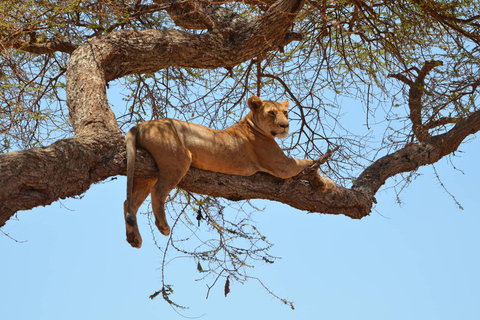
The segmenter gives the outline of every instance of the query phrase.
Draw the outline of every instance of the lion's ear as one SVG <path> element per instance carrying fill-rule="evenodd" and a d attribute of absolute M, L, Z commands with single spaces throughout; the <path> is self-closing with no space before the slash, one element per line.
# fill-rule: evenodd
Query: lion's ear
<path fill-rule="evenodd" d="M 288 99 L 283 101 L 281 101 L 283 102 L 279 103 L 287 108 L 289 108 L 289 100 Z"/>
<path fill-rule="evenodd" d="M 257 111 L 262 107 L 264 106 L 264 103 L 259 97 L 255 96 L 251 96 L 248 100 L 248 104 L 251 110 L 253 111 Z"/>

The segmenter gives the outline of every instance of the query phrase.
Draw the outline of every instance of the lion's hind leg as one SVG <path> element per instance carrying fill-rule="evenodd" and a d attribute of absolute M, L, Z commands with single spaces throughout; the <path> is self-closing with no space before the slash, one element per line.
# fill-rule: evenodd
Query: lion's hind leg
<path fill-rule="evenodd" d="M 190 152 L 185 148 L 179 148 L 172 152 L 166 148 L 161 151 L 152 153 L 156 161 L 159 172 L 157 183 L 152 187 L 151 198 L 152 208 L 154 213 L 156 226 L 163 235 L 168 236 L 170 233 L 170 228 L 166 218 L 165 207 L 165 201 L 169 194 L 179 183 L 188 171 L 192 162 L 192 157 Z"/>
<path fill-rule="evenodd" d="M 150 192 L 156 181 L 156 179 L 147 179 L 135 178 L 134 181 L 132 196 L 132 212 L 128 214 L 128 208 L 127 201 L 124 202 L 124 211 L 126 226 L 126 230 L 127 242 L 133 247 L 140 248 L 142 244 L 142 239 L 138 227 L 136 216 L 138 210 L 142 203 L 143 203 Z"/>
<path fill-rule="evenodd" d="M 165 201 L 172 189 L 174 189 L 188 171 L 190 164 L 180 167 L 176 166 L 175 170 L 170 171 L 169 176 L 164 176 L 160 175 L 155 185 L 152 189 L 151 197 L 152 201 L 152 206 L 155 217 L 155 223 L 160 232 L 167 237 L 170 233 L 170 228 L 166 218 L 165 207 Z M 176 174 L 172 175 L 173 171 Z"/>

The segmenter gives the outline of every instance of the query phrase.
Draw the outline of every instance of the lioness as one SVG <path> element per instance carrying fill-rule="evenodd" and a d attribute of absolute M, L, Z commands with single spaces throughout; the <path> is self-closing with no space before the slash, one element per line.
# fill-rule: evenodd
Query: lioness
<path fill-rule="evenodd" d="M 163 235 L 169 236 L 170 228 L 166 219 L 164 208 L 165 201 L 170 191 L 180 182 L 191 166 L 201 169 L 235 175 L 248 176 L 260 171 L 285 179 L 296 175 L 312 163 L 312 160 L 287 158 L 274 139 L 287 137 L 289 126 L 287 110 L 289 106 L 288 99 L 282 102 L 262 101 L 259 97 L 253 96 L 248 99 L 248 104 L 251 110 L 245 118 L 225 130 L 216 130 L 196 124 L 170 119 L 163 119 L 145 122 L 137 125 L 130 130 L 126 137 L 127 163 L 127 199 L 124 204 L 124 209 L 128 242 L 134 247 L 141 248 L 142 241 L 136 221 L 136 212 L 150 192 L 157 227 Z M 137 145 L 144 148 L 154 157 L 159 171 L 158 178 L 150 179 L 134 178 L 135 157 Z M 333 191 L 337 187 L 330 179 L 322 177 L 318 172 L 310 182 L 321 192 Z"/>

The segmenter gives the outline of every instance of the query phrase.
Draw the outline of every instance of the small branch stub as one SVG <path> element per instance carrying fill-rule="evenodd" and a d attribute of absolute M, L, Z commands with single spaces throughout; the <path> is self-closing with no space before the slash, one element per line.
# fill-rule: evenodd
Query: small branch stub
<path fill-rule="evenodd" d="M 294 177 L 290 178 L 293 179 L 298 180 L 307 179 L 314 176 L 317 170 L 319 170 L 319 167 L 326 162 L 330 158 L 333 153 L 337 151 L 340 147 L 341 146 L 338 146 L 331 150 L 329 148 L 324 155 L 318 159 L 313 162 L 314 163 L 303 170 L 303 171 Z"/>
<path fill-rule="evenodd" d="M 332 150 L 328 149 L 325 154 L 318 159 L 313 161 L 311 165 L 307 167 L 301 172 L 295 176 L 285 180 L 285 185 L 292 185 L 301 180 L 313 180 L 314 177 L 320 166 L 326 162 L 331 156 L 333 153 L 337 151 L 340 147 L 341 146 L 338 146 L 333 149 Z"/>

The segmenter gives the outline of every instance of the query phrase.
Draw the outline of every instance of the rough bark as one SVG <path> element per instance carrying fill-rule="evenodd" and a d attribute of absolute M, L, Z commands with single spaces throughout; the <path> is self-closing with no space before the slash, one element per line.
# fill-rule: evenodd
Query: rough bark
<path fill-rule="evenodd" d="M 418 75 L 414 81 L 411 80 L 403 74 L 392 74 L 388 76 L 398 79 L 410 87 L 409 92 L 409 98 L 408 102 L 410 111 L 409 116 L 412 126 L 413 132 L 418 141 L 423 142 L 431 136 L 428 131 L 434 123 L 424 124 L 422 118 L 423 105 L 422 101 L 425 91 L 424 85 L 426 76 L 437 66 L 443 65 L 443 61 L 426 61 L 421 70 L 417 69 Z"/>
<path fill-rule="evenodd" d="M 0 35 L 0 40 L 2 40 L 4 46 L 18 49 L 32 53 L 39 54 L 45 54 L 57 52 L 62 52 L 71 54 L 77 47 L 77 46 L 68 41 L 61 39 L 54 39 L 48 40 L 41 42 L 35 43 L 24 41 L 26 40 L 22 38 L 4 39 Z"/>
<path fill-rule="evenodd" d="M 91 135 L 84 135 L 58 141 L 50 146 L 26 151 L 9 153 L 0 157 L 0 180 L 4 187 L 0 189 L 0 225 L 2 225 L 17 211 L 50 204 L 56 200 L 83 194 L 94 183 L 118 175 L 126 175 L 126 154 L 123 136 L 99 132 Z M 282 202 L 302 210 L 338 214 L 344 214 L 353 218 L 360 218 L 369 213 L 371 204 L 370 199 L 359 192 L 341 188 L 338 192 L 327 194 L 318 193 L 309 183 L 301 181 L 293 183 L 260 172 L 248 178 L 217 173 L 191 168 L 179 185 L 183 189 L 194 192 L 227 198 L 231 200 L 252 199 L 267 199 Z M 150 177 L 157 175 L 157 169 L 153 159 L 145 150 L 137 150 L 136 176 Z"/>
<path fill-rule="evenodd" d="M 122 162 L 121 158 L 124 147 L 124 139 L 120 134 L 114 135 L 109 135 L 104 132 L 97 132 L 96 134 L 80 135 L 71 138 L 60 140 L 47 147 L 33 149 L 26 151 L 8 153 L 0 156 L 0 179 L 2 187 L 0 191 L 0 227 L 18 210 L 27 210 L 37 206 L 45 206 L 56 200 L 83 194 L 94 183 L 107 178 L 114 172 L 112 168 Z"/>

